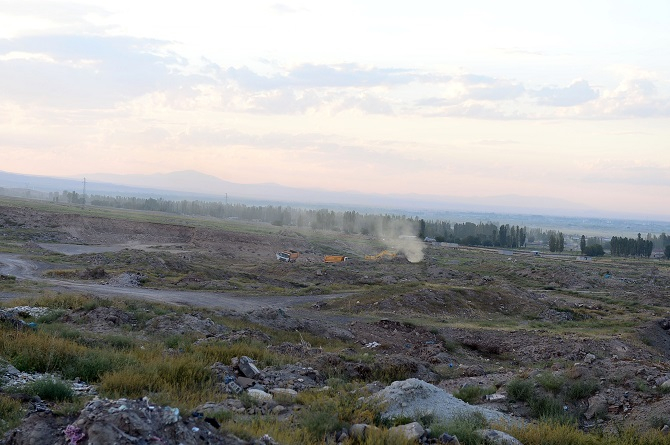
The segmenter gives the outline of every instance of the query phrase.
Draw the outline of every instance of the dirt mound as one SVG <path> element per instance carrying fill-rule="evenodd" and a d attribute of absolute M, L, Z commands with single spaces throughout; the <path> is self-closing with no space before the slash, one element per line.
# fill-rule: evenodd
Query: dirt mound
<path fill-rule="evenodd" d="M 77 311 L 63 315 L 61 321 L 75 325 L 85 325 L 89 331 L 99 333 L 105 333 L 119 329 L 125 325 L 135 325 L 136 321 L 135 317 L 131 314 L 116 308 L 103 306 L 88 310 Z"/>
<path fill-rule="evenodd" d="M 300 331 L 309 332 L 327 338 L 336 338 L 346 340 L 350 340 L 354 338 L 354 334 L 349 330 L 335 326 L 322 320 L 317 320 L 293 317 L 281 308 L 262 308 L 244 314 L 245 319 L 254 323 L 278 329 L 289 331 Z"/>
<path fill-rule="evenodd" d="M 364 348 L 376 350 L 386 354 L 402 354 L 426 360 L 444 351 L 441 337 L 423 327 L 387 319 L 383 319 L 377 322 L 370 323 L 354 322 L 350 325 L 350 330 L 354 333 L 355 337 Z"/>
<path fill-rule="evenodd" d="M 226 332 L 228 328 L 198 314 L 193 315 L 189 314 L 176 315 L 171 314 L 151 318 L 146 324 L 145 328 L 147 333 L 155 334 L 158 333 L 173 335 L 177 334 L 181 335 L 194 333 L 198 334 L 214 336 Z"/>
<path fill-rule="evenodd" d="M 155 443 L 183 444 L 242 445 L 251 443 L 230 435 L 224 435 L 217 430 L 218 423 L 213 418 L 207 418 L 197 413 L 188 417 L 182 417 L 177 408 L 152 405 L 147 398 L 136 400 L 119 399 L 115 400 L 100 399 L 96 398 L 89 402 L 76 418 L 57 415 L 49 411 L 35 412 L 24 419 L 20 427 L 9 432 L 1 443 L 7 445 L 50 444 L 129 444 L 133 445 Z"/>
<path fill-rule="evenodd" d="M 662 319 L 648 322 L 646 325 L 640 328 L 640 337 L 642 341 L 650 346 L 665 357 L 670 359 L 670 319 Z"/>
<path fill-rule="evenodd" d="M 140 287 L 142 283 L 145 279 L 143 275 L 139 273 L 132 273 L 126 272 L 113 277 L 109 279 L 107 284 L 112 286 L 119 287 Z"/>

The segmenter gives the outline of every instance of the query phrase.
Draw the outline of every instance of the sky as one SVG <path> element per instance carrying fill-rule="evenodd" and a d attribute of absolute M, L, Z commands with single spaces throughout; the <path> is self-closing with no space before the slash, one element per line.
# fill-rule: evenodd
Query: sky
<path fill-rule="evenodd" d="M 114 0 L 0 0 L 0 170 L 34 175 L 81 176 L 97 173 L 147 174 L 194 170 L 229 181 L 376 193 L 479 197 L 506 195 L 562 199 L 604 211 L 626 211 L 644 217 L 670 219 L 670 2 L 664 1 L 412 1 L 213 1 L 165 2 Z"/>

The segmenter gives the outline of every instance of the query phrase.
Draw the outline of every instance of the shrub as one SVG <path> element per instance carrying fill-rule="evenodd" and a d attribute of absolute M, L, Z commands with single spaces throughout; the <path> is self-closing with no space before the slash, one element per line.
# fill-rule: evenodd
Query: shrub
<path fill-rule="evenodd" d="M 565 380 L 562 376 L 558 376 L 551 373 L 544 373 L 536 376 L 535 380 L 536 380 L 539 385 L 547 391 L 551 392 L 553 395 L 557 395 L 563 387 Z"/>
<path fill-rule="evenodd" d="M 507 384 L 507 393 L 511 400 L 525 402 L 529 402 L 533 398 L 535 394 L 535 390 L 531 381 L 520 379 L 514 379 Z"/>
<path fill-rule="evenodd" d="M 0 394 L 0 435 L 13 428 L 18 426 L 24 414 L 24 412 L 19 401 L 13 399 L 4 394 Z"/>
<path fill-rule="evenodd" d="M 60 373 L 64 379 L 73 379 L 77 377 L 89 382 L 96 382 L 102 373 L 119 368 L 129 362 L 129 358 L 115 351 L 87 348 L 72 341 L 37 332 L 26 332 L 4 331 L 0 333 L 0 355 L 7 357 L 20 371 L 33 372 Z"/>
<path fill-rule="evenodd" d="M 131 337 L 120 335 L 110 335 L 103 338 L 104 343 L 108 345 L 114 349 L 121 350 L 129 350 L 133 348 L 135 343 Z"/>
<path fill-rule="evenodd" d="M 467 385 L 458 390 L 453 393 L 454 396 L 468 403 L 475 404 L 473 403 L 481 402 L 482 398 L 486 395 L 495 393 L 496 391 L 494 387 L 484 387 L 473 385 Z"/>
<path fill-rule="evenodd" d="M 26 386 L 26 392 L 39 396 L 41 399 L 49 401 L 61 402 L 66 400 L 70 401 L 74 398 L 74 393 L 71 387 L 67 383 L 51 379 L 40 379 Z"/>
<path fill-rule="evenodd" d="M 308 431 L 311 437 L 316 441 L 324 442 L 327 434 L 338 430 L 344 426 L 340 420 L 337 413 L 337 407 L 335 403 L 331 401 L 326 401 L 313 404 L 310 409 L 300 410 L 299 424 Z"/>
<path fill-rule="evenodd" d="M 545 396 L 537 396 L 530 400 L 531 413 L 533 417 L 540 419 L 554 419 L 563 422 L 565 414 L 562 405 L 556 398 Z"/>
<path fill-rule="evenodd" d="M 587 380 L 581 381 L 582 380 L 571 383 L 573 384 L 569 385 L 566 391 L 566 396 L 567 400 L 573 402 L 589 397 L 595 393 L 598 389 L 598 383 L 594 380 Z"/>
<path fill-rule="evenodd" d="M 36 322 L 39 324 L 49 324 L 54 322 L 58 320 L 65 312 L 64 310 L 60 309 L 50 310 L 45 314 L 37 318 Z"/>
<path fill-rule="evenodd" d="M 476 430 L 485 428 L 489 425 L 484 416 L 481 413 L 475 412 L 470 414 L 455 417 L 444 425 L 444 430 L 450 434 L 458 437 L 460 443 L 470 445 L 479 445 L 484 443 L 483 439 L 475 433 Z"/>

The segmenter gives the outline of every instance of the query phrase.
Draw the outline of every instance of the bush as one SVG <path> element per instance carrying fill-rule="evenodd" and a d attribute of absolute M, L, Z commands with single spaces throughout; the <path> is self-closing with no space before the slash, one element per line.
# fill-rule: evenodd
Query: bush
<path fill-rule="evenodd" d="M 552 397 L 544 396 L 538 396 L 533 398 L 530 402 L 531 413 L 533 417 L 540 419 L 553 419 L 561 421 L 565 415 L 562 404 L 559 401 Z"/>
<path fill-rule="evenodd" d="M 486 395 L 495 393 L 496 391 L 494 387 L 486 387 L 486 388 L 474 385 L 467 385 L 453 393 L 454 396 L 468 403 L 472 404 L 480 402 L 483 398 Z"/>
<path fill-rule="evenodd" d="M 26 386 L 25 389 L 28 393 L 39 396 L 41 399 L 49 401 L 60 402 L 67 400 L 70 401 L 74 398 L 74 393 L 70 385 L 64 382 L 51 379 L 40 379 Z"/>
<path fill-rule="evenodd" d="M 555 395 L 559 394 L 563 387 L 565 380 L 562 376 L 557 376 L 551 373 L 544 373 L 538 375 L 535 379 L 541 387 Z"/>
<path fill-rule="evenodd" d="M 115 351 L 87 348 L 72 341 L 37 332 L 19 332 L 5 331 L 0 333 L 0 355 L 8 358 L 19 370 L 27 372 L 60 373 L 63 378 L 70 379 L 78 377 L 89 382 L 94 382 L 98 380 L 102 373 L 119 368 L 129 362 L 129 358 Z"/>
<path fill-rule="evenodd" d="M 454 418 L 445 424 L 444 430 L 450 434 L 458 437 L 460 443 L 470 445 L 479 445 L 484 443 L 483 439 L 475 433 L 476 430 L 486 428 L 488 423 L 483 415 L 479 412 L 475 412 L 470 414 L 458 416 Z"/>
<path fill-rule="evenodd" d="M 20 402 L 9 397 L 3 394 L 0 394 L 0 435 L 13 428 L 19 425 L 20 422 L 23 417 L 24 413 Z"/>
<path fill-rule="evenodd" d="M 328 433 L 334 432 L 340 429 L 344 426 L 339 419 L 337 412 L 337 406 L 331 401 L 314 403 L 309 409 L 301 410 L 299 424 L 308 431 L 311 437 L 316 441 L 325 442 L 325 438 Z"/>
<path fill-rule="evenodd" d="M 589 397 L 595 393 L 598 389 L 598 383 L 593 380 L 587 380 L 583 381 L 577 381 L 568 386 L 566 392 L 566 396 L 567 400 L 573 402 Z"/>
<path fill-rule="evenodd" d="M 515 401 L 528 402 L 533 398 L 535 394 L 535 390 L 533 385 L 531 381 L 520 379 L 514 379 L 507 384 L 507 392 L 510 399 Z"/>

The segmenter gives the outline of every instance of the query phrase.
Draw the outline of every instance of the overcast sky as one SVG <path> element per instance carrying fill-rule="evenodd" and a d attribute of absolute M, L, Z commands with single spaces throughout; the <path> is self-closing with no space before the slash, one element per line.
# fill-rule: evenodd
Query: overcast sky
<path fill-rule="evenodd" d="M 507 194 L 561 198 L 601 209 L 670 218 L 670 1 L 412 1 L 213 1 L 163 2 L 115 0 L 60 1 L 0 0 L 0 170 L 38 175 L 67 176 L 101 173 L 163 173 L 192 169 L 237 183 L 274 182 L 289 186 L 390 193 L 420 193 L 454 196 L 491 196 Z"/>

